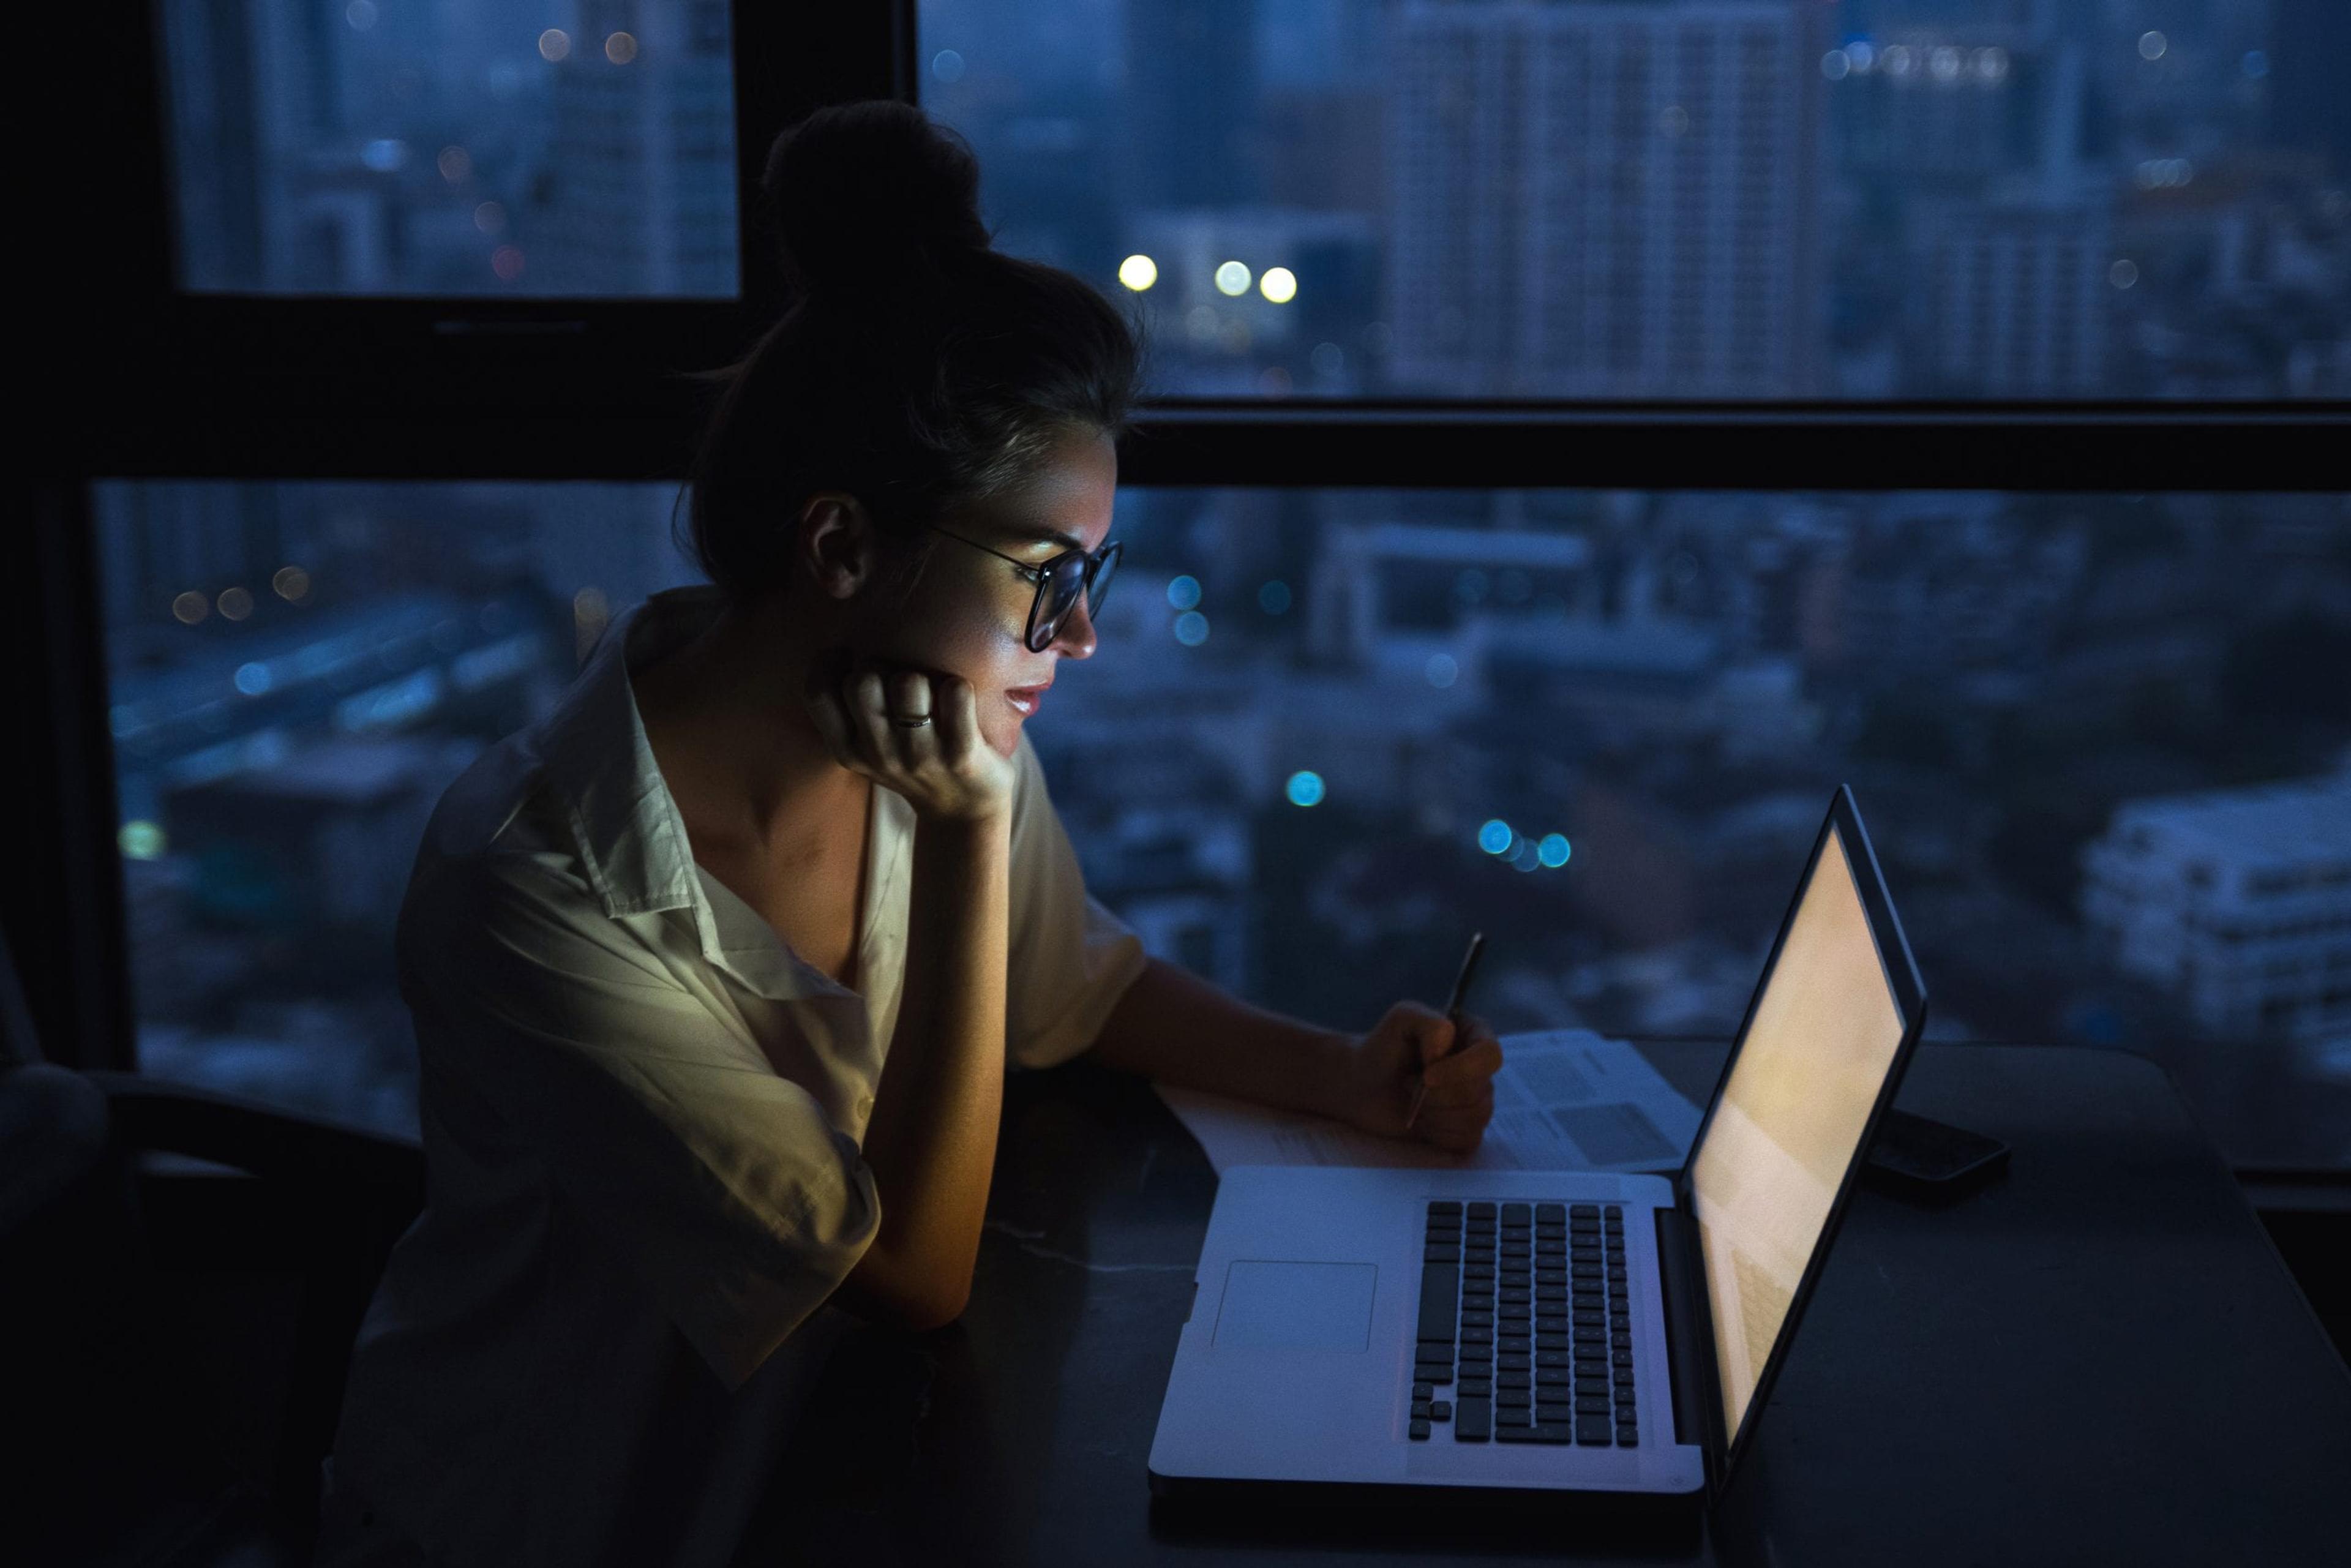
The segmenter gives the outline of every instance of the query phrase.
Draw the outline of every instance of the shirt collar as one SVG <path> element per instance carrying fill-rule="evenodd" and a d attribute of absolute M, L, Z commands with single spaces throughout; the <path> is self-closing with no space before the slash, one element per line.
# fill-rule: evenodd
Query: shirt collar
<path fill-rule="evenodd" d="M 697 866 L 681 815 L 650 747 L 630 679 L 632 671 L 646 666 L 700 633 L 724 610 L 723 591 L 711 584 L 659 591 L 615 619 L 556 708 L 540 726 L 538 747 L 545 777 L 569 817 L 585 874 L 609 917 L 686 910 L 695 923 L 705 959 L 761 995 L 780 999 L 855 995 L 792 953 L 763 917 Z M 895 795 L 881 790 L 869 852 L 869 887 L 879 895 L 902 874 L 912 815 Z M 871 956 L 878 896 L 868 897 L 862 956 Z"/>

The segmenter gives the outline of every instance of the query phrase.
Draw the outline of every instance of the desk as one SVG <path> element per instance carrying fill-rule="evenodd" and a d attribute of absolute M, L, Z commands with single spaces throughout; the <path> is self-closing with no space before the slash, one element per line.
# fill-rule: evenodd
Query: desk
<path fill-rule="evenodd" d="M 1086 1061 L 1011 1081 L 974 1300 L 959 1323 L 919 1338 L 858 1328 L 835 1350 L 744 1561 L 946 1563 L 1705 1562 L 1766 1564 L 2283 1563 L 2342 1561 L 2346 1495 L 2351 1495 L 2351 1380 L 2220 1160 L 2158 1071 L 2129 1055 L 2057 1048 L 1928 1045 L 1918 1050 L 1899 1103 L 2011 1142 L 2011 1172 L 1990 1187 L 1938 1210 L 1859 1190 L 1743 1469 L 1713 1519 L 1661 1545 L 1561 1521 L 1476 1528 L 1458 1521 L 1199 1517 L 1153 1507 L 1144 1469 L 1216 1186 L 1206 1159 L 1144 1083 Z M 1643 1047 L 1672 1082 L 1703 1103 L 1724 1051 L 1720 1046 L 1668 1041 Z"/>

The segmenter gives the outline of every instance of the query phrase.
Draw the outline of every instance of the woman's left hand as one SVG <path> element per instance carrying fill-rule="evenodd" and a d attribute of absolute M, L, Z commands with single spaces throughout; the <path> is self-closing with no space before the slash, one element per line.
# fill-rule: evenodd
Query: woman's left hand
<path fill-rule="evenodd" d="M 1455 1030 L 1445 1016 L 1423 1005 L 1406 1001 L 1393 1005 L 1374 1030 L 1353 1040 L 1334 1114 L 1352 1125 L 1383 1135 L 1413 1138 L 1454 1153 L 1468 1154 L 1477 1149 L 1493 1110 L 1492 1079 L 1504 1057 L 1492 1030 L 1475 1016 L 1463 1017 L 1463 1050 L 1448 1056 Z M 1408 1129 L 1405 1121 L 1425 1077 L 1427 1091 L 1416 1118 Z"/>

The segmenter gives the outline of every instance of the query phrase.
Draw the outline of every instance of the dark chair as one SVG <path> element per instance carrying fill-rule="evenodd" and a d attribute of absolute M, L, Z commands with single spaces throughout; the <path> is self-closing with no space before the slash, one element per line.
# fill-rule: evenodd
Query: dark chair
<path fill-rule="evenodd" d="M 16 1467 L 26 1510 L 7 1526 L 15 1562 L 93 1563 L 306 1563 L 315 1526 L 319 1463 L 329 1448 L 355 1331 L 392 1244 L 422 1208 L 425 1182 L 416 1143 L 121 1072 L 75 1072 L 43 1060 L 5 941 L 0 943 L 0 1387 L 8 1446 L 32 1461 Z M 151 1155 L 187 1156 L 173 1170 Z"/>

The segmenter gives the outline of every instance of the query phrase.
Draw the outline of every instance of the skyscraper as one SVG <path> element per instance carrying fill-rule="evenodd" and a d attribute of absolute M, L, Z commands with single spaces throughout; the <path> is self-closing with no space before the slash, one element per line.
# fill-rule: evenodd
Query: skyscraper
<path fill-rule="evenodd" d="M 536 228 L 517 235 L 528 293 L 729 297 L 739 286 L 729 21 L 724 0 L 580 0 L 576 36 L 556 65 L 551 141 L 543 172 L 544 213 Z"/>
<path fill-rule="evenodd" d="M 1782 397 L 1812 390 L 1818 329 L 1819 75 L 1804 15 L 1792 0 L 1531 4 L 1529 0 L 1405 1 L 1393 21 L 1389 317 L 1395 337 L 1391 375 L 1401 390 L 1455 394 Z"/>
<path fill-rule="evenodd" d="M 1128 0 L 1125 7 L 1127 118 L 1134 205 L 1148 207 L 1192 207 L 1241 204 L 1257 198 L 1255 133 L 1258 97 L 1256 0 Z"/>

